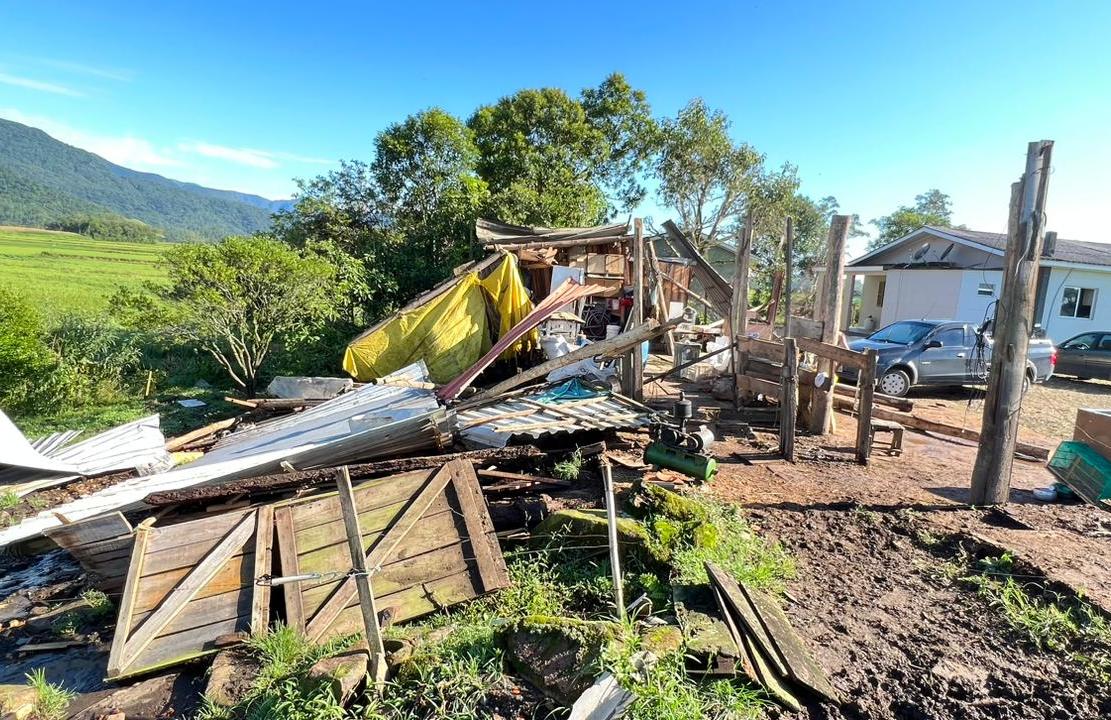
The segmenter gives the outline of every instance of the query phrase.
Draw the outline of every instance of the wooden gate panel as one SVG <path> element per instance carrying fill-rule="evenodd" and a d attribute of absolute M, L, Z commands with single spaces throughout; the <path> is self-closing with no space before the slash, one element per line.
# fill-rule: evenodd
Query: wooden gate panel
<path fill-rule="evenodd" d="M 509 584 L 504 562 L 474 470 L 469 463 L 457 460 L 438 469 L 424 470 L 365 482 L 353 488 L 363 541 L 373 573 L 371 583 L 380 610 L 389 610 L 392 623 L 414 618 Z M 276 509 L 279 551 L 283 575 L 351 571 L 351 562 L 341 510 L 336 495 L 305 501 L 292 501 Z M 288 622 L 314 639 L 361 630 L 363 626 L 353 577 L 288 584 L 284 589 Z"/>
<path fill-rule="evenodd" d="M 112 679 L 141 673 L 215 651 L 215 641 L 222 635 L 249 632 L 252 627 L 266 627 L 269 609 L 269 587 L 256 585 L 255 578 L 269 571 L 273 528 L 273 514 L 270 507 L 217 515 L 162 528 L 143 523 L 135 532 L 135 540 L 107 672 Z"/>

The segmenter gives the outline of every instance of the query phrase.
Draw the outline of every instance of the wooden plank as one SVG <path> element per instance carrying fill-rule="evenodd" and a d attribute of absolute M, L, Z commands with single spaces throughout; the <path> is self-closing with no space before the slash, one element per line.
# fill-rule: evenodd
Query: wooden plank
<path fill-rule="evenodd" d="M 750 393 L 760 393 L 774 399 L 779 397 L 781 385 L 777 383 L 746 375 L 743 375 L 739 377 L 740 387 L 744 390 Z"/>
<path fill-rule="evenodd" d="M 507 568 L 476 476 L 473 467 L 468 464 L 453 464 L 451 471 L 453 488 L 465 521 L 466 531 L 477 565 L 483 588 L 486 592 L 507 587 L 509 583 Z"/>
<path fill-rule="evenodd" d="M 907 428 L 930 432 L 975 442 L 979 442 L 981 435 L 978 431 L 968 428 L 959 427 L 931 420 L 914 415 L 895 411 L 880 407 L 874 406 L 872 410 L 872 417 L 897 422 Z M 1050 451 L 1046 448 L 1022 442 L 1016 442 L 1015 453 L 1041 460 L 1048 460 Z M 851 409 L 853 405 L 851 400 L 839 398 Z"/>
<path fill-rule="evenodd" d="M 292 508 L 288 505 L 275 508 L 275 526 L 280 566 L 282 575 L 288 577 L 301 575 L 299 563 Z M 283 586 L 283 597 L 285 602 L 286 620 L 287 624 L 301 632 L 305 628 L 305 616 L 302 599 L 302 593 L 297 583 L 290 583 Z"/>
<path fill-rule="evenodd" d="M 438 578 L 427 580 L 394 593 L 377 598 L 377 603 L 386 611 L 391 612 L 391 622 L 402 622 L 442 610 L 455 604 L 469 600 L 483 593 L 477 574 L 471 566 Z M 357 602 L 341 612 L 330 628 L 329 635 L 349 634 L 360 630 L 361 623 Z"/>
<path fill-rule="evenodd" d="M 358 520 L 356 502 L 347 467 L 341 467 L 337 472 L 338 495 L 341 505 L 346 527 L 351 560 L 363 623 L 364 636 L 369 647 L 370 663 L 370 675 L 380 694 L 387 673 L 385 654 L 374 595 L 370 585 L 369 570 Z"/>
<path fill-rule="evenodd" d="M 447 465 L 431 477 L 398 518 L 391 529 L 379 537 L 373 547 L 365 556 L 366 567 L 375 569 L 384 561 L 440 495 L 453 476 L 448 466 L 456 466 L 462 461 L 456 461 Z M 357 587 L 353 578 L 348 578 L 338 586 L 334 595 L 308 620 L 307 631 L 309 637 L 315 640 L 321 638 L 328 627 L 338 614 L 357 593 Z M 467 467 L 473 475 L 473 469 L 468 463 L 460 463 Z"/>
<path fill-rule="evenodd" d="M 859 464 L 867 465 L 871 454 L 872 438 L 871 422 L 873 413 L 878 354 L 875 349 L 870 349 L 865 352 L 866 361 L 858 377 L 859 407 L 858 411 L 856 445 L 856 457 Z"/>
<path fill-rule="evenodd" d="M 376 598 L 400 591 L 436 577 L 445 572 L 454 572 L 468 565 L 470 548 L 454 538 L 440 540 L 440 547 L 427 547 L 421 552 L 389 563 L 371 578 L 371 586 Z M 306 587 L 306 583 L 301 583 L 306 607 L 313 608 L 332 596 L 336 585 L 343 580 L 337 579 Z M 344 606 L 353 606 L 358 601 L 357 596 Z"/>
<path fill-rule="evenodd" d="M 345 529 L 342 520 L 338 520 L 305 528 L 296 525 L 298 554 L 304 558 L 315 550 L 337 545 L 346 545 Z M 387 506 L 367 511 L 358 515 L 364 537 L 376 536 L 390 527 L 399 515 L 407 506 L 407 502 L 398 502 Z M 449 511 L 447 500 L 441 497 L 428 509 L 430 514 Z"/>
<path fill-rule="evenodd" d="M 720 592 L 722 598 L 743 626 L 744 633 L 752 635 L 757 648 L 765 653 L 775 674 L 786 677 L 789 673 L 789 669 L 784 659 L 777 654 L 772 640 L 754 611 L 750 608 L 738 582 L 713 563 L 706 561 L 706 570 L 712 583 Z"/>
<path fill-rule="evenodd" d="M 761 592 L 742 583 L 738 583 L 741 592 L 774 645 L 787 667 L 791 678 L 823 697 L 838 704 L 840 699 L 825 673 L 817 664 L 791 625 L 783 610 L 775 600 Z"/>
<path fill-rule="evenodd" d="M 783 359 L 784 347 L 782 343 L 765 340 L 757 338 L 750 338 L 746 337 L 738 339 L 737 344 L 743 351 L 748 353 L 752 356 L 777 363 L 781 363 Z"/>
<path fill-rule="evenodd" d="M 740 642 L 746 654 L 750 657 L 760 684 L 766 688 L 771 696 L 789 709 L 796 712 L 801 711 L 801 704 L 795 695 L 788 687 L 783 677 L 777 676 L 768 657 L 756 644 L 752 636 L 747 633 L 741 633 Z"/>
<path fill-rule="evenodd" d="M 753 231 L 753 219 L 751 209 L 746 214 L 743 232 L 737 242 L 732 287 L 733 288 L 729 319 L 729 333 L 732 338 L 739 340 L 747 335 L 747 316 L 749 297 L 749 272 Z M 747 354 L 738 343 L 737 350 L 733 356 L 734 389 L 735 407 L 739 407 L 751 397 L 751 390 L 742 386 L 741 379 L 744 373 L 747 358 Z"/>
<path fill-rule="evenodd" d="M 410 501 L 413 494 L 426 483 L 440 468 L 427 468 L 392 476 L 367 481 L 354 486 L 355 498 L 361 514 L 380 508 Z M 278 506 L 287 505 L 293 508 L 295 522 L 299 536 L 310 527 L 336 522 L 342 524 L 341 507 L 337 495 L 333 492 L 308 499 L 297 499 L 286 501 Z"/>
<path fill-rule="evenodd" d="M 193 598 L 195 600 L 237 590 L 245 585 L 250 585 L 254 579 L 255 555 L 253 551 L 247 554 L 240 553 L 226 560 L 224 564 L 210 580 Z M 193 571 L 191 567 L 183 567 L 162 573 L 143 576 L 140 593 L 136 599 L 134 610 L 134 617 L 152 610 L 161 604 L 166 596 Z"/>
<path fill-rule="evenodd" d="M 800 350 L 831 360 L 842 365 L 863 370 L 867 361 L 864 353 L 850 350 L 839 346 L 816 340 L 801 337 L 796 339 Z"/>
<path fill-rule="evenodd" d="M 242 592 L 242 583 L 205 597 L 196 596 L 158 633 L 158 637 L 174 634 L 221 620 L 241 620 L 243 629 L 249 628 L 249 623 L 252 598 L 250 592 Z M 137 627 L 155 613 L 160 606 L 156 605 L 142 612 L 136 612 L 132 617 L 132 624 Z M 253 567 L 249 563 L 240 569 L 244 584 L 250 585 Z M 144 666 L 147 659 L 144 651 Z"/>
<path fill-rule="evenodd" d="M 569 487 L 575 484 L 571 482 L 554 478 L 529 474 L 525 474 L 499 470 L 495 469 L 478 469 L 476 472 L 478 478 L 483 479 L 518 481 L 528 483 L 544 484 L 561 487 Z M 489 490 L 489 486 L 484 486 L 484 490 Z"/>
<path fill-rule="evenodd" d="M 222 619 L 175 633 L 160 636 L 151 641 L 144 652 L 144 665 L 110 677 L 116 680 L 139 674 L 146 674 L 216 652 L 220 649 L 216 644 L 216 639 L 236 633 L 245 633 L 248 628 L 243 616 L 230 619 Z"/>
<path fill-rule="evenodd" d="M 116 625 L 107 666 L 108 677 L 118 676 L 122 672 L 121 661 L 125 646 L 132 626 L 131 618 L 138 592 L 146 549 L 151 531 L 150 525 L 154 520 L 147 520 L 135 529 L 135 539 L 124 589 L 120 601 Z"/>
<path fill-rule="evenodd" d="M 151 615 L 131 634 L 122 650 L 122 656 L 118 661 L 118 668 L 125 670 L 134 663 L 147 645 L 184 607 L 193 597 L 217 572 L 233 553 L 242 549 L 243 544 L 250 538 L 254 531 L 254 512 L 241 517 L 239 522 L 165 599 L 156 611 Z"/>
<path fill-rule="evenodd" d="M 174 452 L 182 449 L 193 441 L 201 439 L 232 427 L 238 422 L 238 417 L 226 419 L 214 422 L 203 427 L 166 441 L 165 447 L 168 452 Z"/>
<path fill-rule="evenodd" d="M 252 632 L 265 632 L 269 626 L 270 596 L 270 586 L 265 584 L 255 584 L 254 580 L 270 574 L 272 561 L 272 546 L 274 534 L 274 509 L 272 505 L 263 505 L 256 510 L 256 523 L 252 585 L 252 597 L 251 626 Z"/>
<path fill-rule="evenodd" d="M 120 511 L 66 524 L 44 530 L 44 534 L 64 549 L 71 550 L 80 546 L 130 535 L 133 528 Z"/>

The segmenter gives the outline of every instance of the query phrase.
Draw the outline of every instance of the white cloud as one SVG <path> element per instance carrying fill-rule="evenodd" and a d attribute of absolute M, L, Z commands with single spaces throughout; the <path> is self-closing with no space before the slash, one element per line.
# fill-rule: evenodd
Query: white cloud
<path fill-rule="evenodd" d="M 179 143 L 179 150 L 196 153 L 206 157 L 218 159 L 246 166 L 264 169 L 272 169 L 277 168 L 279 164 L 272 153 L 248 148 L 235 148 L 203 142 Z"/>
<path fill-rule="evenodd" d="M 43 82 L 29 78 L 13 75 L 6 73 L 0 72 L 0 83 L 9 85 L 43 92 L 74 97 L 84 97 L 83 93 L 68 87 L 52 83 Z"/>
<path fill-rule="evenodd" d="M 134 78 L 134 72 L 130 70 L 102 67 L 75 62 L 50 58 L 33 58 L 34 62 L 50 67 L 68 72 L 123 82 L 131 82 Z"/>
<path fill-rule="evenodd" d="M 206 157 L 218 159 L 246 166 L 264 169 L 273 169 L 279 167 L 282 161 L 287 161 L 308 164 L 329 164 L 328 160 L 278 151 L 271 151 L 252 148 L 237 148 L 199 141 L 178 144 L 178 150 L 199 154 Z"/>
<path fill-rule="evenodd" d="M 157 171 L 169 167 L 180 167 L 186 164 L 148 140 L 129 135 L 119 136 L 102 135 L 83 131 L 46 117 L 28 115 L 18 110 L 10 108 L 0 108 L 0 116 L 8 119 L 40 129 L 58 140 L 96 154 L 112 162 L 132 169 Z"/>

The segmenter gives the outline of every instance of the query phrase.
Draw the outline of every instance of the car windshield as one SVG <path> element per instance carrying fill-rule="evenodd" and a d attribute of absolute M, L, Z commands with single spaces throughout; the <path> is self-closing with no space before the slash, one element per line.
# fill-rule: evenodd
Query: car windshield
<path fill-rule="evenodd" d="M 898 322 L 885 327 L 867 338 L 872 341 L 905 345 L 910 345 L 920 340 L 934 328 L 932 324 L 920 322 Z"/>

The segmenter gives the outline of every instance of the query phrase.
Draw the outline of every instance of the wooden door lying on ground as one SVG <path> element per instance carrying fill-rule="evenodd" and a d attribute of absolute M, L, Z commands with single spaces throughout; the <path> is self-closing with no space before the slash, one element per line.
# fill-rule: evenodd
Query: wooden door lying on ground
<path fill-rule="evenodd" d="M 364 482 L 353 489 L 377 607 L 386 624 L 408 620 L 509 585 L 506 567 L 476 475 L 469 461 L 451 461 L 438 469 L 422 470 Z M 355 579 L 348 574 L 352 567 L 339 500 L 335 493 L 281 504 L 274 511 L 282 576 L 324 573 L 321 580 L 288 584 L 283 587 L 287 624 L 304 631 L 312 641 L 363 630 Z"/>
<path fill-rule="evenodd" d="M 119 617 L 108 663 L 108 678 L 113 679 L 158 669 L 215 651 L 219 639 L 267 626 L 269 615 L 269 587 L 255 584 L 255 579 L 270 573 L 273 532 L 273 506 L 264 506 L 248 510 L 217 515 L 161 528 L 145 523 L 136 528 L 127 579 L 120 603 Z"/>

